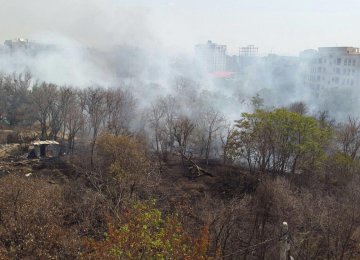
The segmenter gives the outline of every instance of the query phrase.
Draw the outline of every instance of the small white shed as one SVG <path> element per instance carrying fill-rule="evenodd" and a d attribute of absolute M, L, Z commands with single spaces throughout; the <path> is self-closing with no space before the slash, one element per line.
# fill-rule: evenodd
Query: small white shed
<path fill-rule="evenodd" d="M 59 142 L 50 140 L 46 140 L 44 141 L 35 141 L 31 144 L 30 149 L 29 157 L 38 157 L 36 158 L 45 157 L 58 157 L 60 153 L 60 149 Z"/>

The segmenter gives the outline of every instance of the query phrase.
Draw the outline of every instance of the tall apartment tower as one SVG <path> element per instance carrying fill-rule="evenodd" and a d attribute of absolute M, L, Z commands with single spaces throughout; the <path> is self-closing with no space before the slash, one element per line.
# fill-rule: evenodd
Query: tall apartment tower
<path fill-rule="evenodd" d="M 245 47 L 241 47 L 239 50 L 239 61 L 240 71 L 245 72 L 246 68 L 251 65 L 255 63 L 257 59 L 258 53 L 258 47 L 256 47 L 253 45 L 249 45 Z"/>
<path fill-rule="evenodd" d="M 241 47 L 239 50 L 239 56 L 242 57 L 253 57 L 258 55 L 258 47 L 256 47 L 253 45 L 249 45 L 245 47 Z"/>
<path fill-rule="evenodd" d="M 320 47 L 317 52 L 315 52 L 310 55 L 299 54 L 306 66 L 306 71 L 303 75 L 303 81 L 306 86 L 311 88 L 315 92 L 319 93 L 323 90 L 329 88 L 337 88 L 354 87 L 360 85 L 360 49 L 353 47 Z"/>
<path fill-rule="evenodd" d="M 227 46 L 225 45 L 221 45 L 211 42 L 213 41 L 209 41 L 205 44 L 199 44 L 195 46 L 195 53 L 197 58 L 204 63 L 207 68 L 208 72 L 225 71 L 226 69 L 226 56 Z"/>

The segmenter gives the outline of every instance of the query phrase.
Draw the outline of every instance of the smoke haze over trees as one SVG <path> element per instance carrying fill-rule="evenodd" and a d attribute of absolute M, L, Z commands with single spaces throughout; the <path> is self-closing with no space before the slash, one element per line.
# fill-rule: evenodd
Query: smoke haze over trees
<path fill-rule="evenodd" d="M 0 190 L 0 259 L 233 259 L 279 259 L 280 253 L 300 259 L 360 259 L 360 144 L 359 95 L 357 87 L 325 89 L 320 96 L 304 84 L 304 74 L 310 69 L 308 61 L 299 57 L 271 55 L 257 57 L 233 74 L 209 73 L 203 61 L 182 45 L 197 44 L 196 30 L 179 31 L 165 20 L 174 13 L 164 14 L 164 18 L 154 18 L 154 13 L 179 7 L 173 3 L 161 0 L 153 9 L 139 0 L 139 5 L 125 1 L 68 0 L 60 1 L 35 0 L 30 3 L 15 0 L 2 3 L 0 10 L 0 39 L 25 37 L 31 40 L 18 39 L 19 47 L 13 47 L 7 43 L 0 47 Z M 195 3 L 193 12 L 203 18 L 199 5 Z M 185 17 L 190 17 L 186 10 L 179 8 L 178 12 Z M 219 6 L 219 13 L 232 5 Z M 53 143 L 58 150 L 46 150 Z M 179 37 L 188 33 L 189 37 L 180 41 Z"/>
<path fill-rule="evenodd" d="M 176 78 L 181 77 L 197 82 L 196 91 L 205 92 L 209 95 L 218 97 L 217 109 L 234 121 L 243 112 L 249 111 L 248 100 L 259 93 L 264 100 L 266 107 L 286 106 L 293 102 L 304 101 L 314 114 L 321 110 L 331 110 L 333 116 L 340 120 L 350 114 L 354 117 L 358 101 L 358 93 L 350 89 L 340 95 L 333 90 L 329 93 L 324 93 L 325 98 L 319 100 L 312 91 L 301 84 L 305 64 L 295 58 L 270 56 L 265 59 L 260 59 L 235 80 L 228 82 L 218 82 L 206 73 L 205 69 L 189 50 L 185 51 L 177 45 L 170 48 L 163 34 L 161 30 L 162 26 L 154 16 L 155 10 L 145 5 L 137 5 L 107 0 L 101 3 L 97 1 L 87 1 L 85 5 L 82 0 L 57 2 L 50 4 L 46 1 L 38 0 L 31 4 L 18 1 L 5 2 L 0 14 L 4 25 L 1 32 L 3 40 L 21 37 L 29 38 L 38 47 L 28 52 L 17 51 L 10 54 L 7 50 L 0 51 L 0 71 L 8 74 L 30 72 L 35 80 L 45 81 L 61 85 L 69 85 L 82 88 L 95 85 L 126 88 L 131 90 L 141 103 L 150 103 L 157 97 L 175 93 L 174 82 Z M 13 19 L 4 11 L 10 9 L 18 9 L 18 19 Z M 53 20 L 58 13 L 67 13 L 67 19 Z M 182 40 L 190 41 L 192 45 L 197 43 L 190 31 L 187 38 Z M 21 27 L 26 20 L 27 27 Z M 147 95 L 143 95 L 146 88 Z"/>

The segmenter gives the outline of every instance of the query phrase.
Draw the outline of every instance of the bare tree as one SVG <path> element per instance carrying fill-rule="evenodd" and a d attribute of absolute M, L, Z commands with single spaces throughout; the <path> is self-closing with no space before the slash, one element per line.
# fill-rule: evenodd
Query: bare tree
<path fill-rule="evenodd" d="M 57 140 L 57 136 L 61 129 L 63 125 L 63 120 L 64 122 L 63 115 L 64 109 L 63 105 L 61 101 L 60 94 L 57 90 L 56 95 L 49 109 L 49 121 L 50 135 L 49 137 L 54 140 Z"/>
<path fill-rule="evenodd" d="M 90 128 L 91 134 L 91 167 L 93 168 L 94 164 L 93 160 L 94 150 L 97 138 L 101 130 L 102 125 L 103 125 L 106 114 L 106 95 L 103 89 L 97 88 L 88 88 L 84 93 L 85 96 L 84 105 L 85 110 L 88 117 L 88 123 Z"/>
<path fill-rule="evenodd" d="M 110 133 L 117 135 L 124 133 L 129 132 L 130 125 L 131 121 L 134 116 L 135 105 L 135 100 L 131 93 L 126 91 L 122 91 L 121 89 L 109 89 L 106 93 L 107 120 L 107 127 Z"/>
<path fill-rule="evenodd" d="M 231 139 L 231 136 L 234 130 L 234 129 L 229 123 L 224 129 L 220 135 L 220 139 L 222 144 L 223 154 L 222 153 L 223 159 L 223 163 L 226 164 L 230 161 L 230 156 L 229 152 Z"/>
<path fill-rule="evenodd" d="M 5 87 L 5 78 L 4 80 L 5 75 L 1 74 L 0 75 L 0 121 L 6 119 L 6 109 L 7 101 L 6 103 L 7 95 Z"/>
<path fill-rule="evenodd" d="M 359 120 L 349 117 L 347 123 L 340 125 L 339 130 L 337 134 L 337 140 L 339 143 L 341 147 L 342 152 L 347 155 L 353 160 L 355 159 L 358 153 L 360 146 L 360 124 Z"/>
<path fill-rule="evenodd" d="M 150 126 L 152 129 L 154 133 L 155 145 L 156 151 L 159 161 L 161 160 L 161 146 L 163 127 L 163 119 L 164 121 L 166 111 L 163 103 L 160 99 L 158 102 L 152 105 L 149 115 L 149 120 Z"/>
<path fill-rule="evenodd" d="M 181 117 L 177 118 L 174 124 L 173 129 L 173 133 L 176 141 L 177 141 L 181 155 L 182 161 L 184 163 L 183 159 L 183 155 L 185 155 L 187 151 L 187 146 L 189 138 L 195 127 L 195 124 L 188 117 L 184 116 L 179 116 Z"/>
<path fill-rule="evenodd" d="M 75 142 L 75 138 L 79 131 L 83 128 L 84 122 L 84 113 L 83 108 L 84 108 L 81 104 L 79 96 L 74 93 L 70 97 L 67 104 L 67 108 L 69 112 L 65 114 L 64 125 L 66 126 L 68 143 L 68 147 L 69 151 L 74 152 Z"/>
<path fill-rule="evenodd" d="M 289 109 L 288 107 L 289 111 L 297 113 L 301 115 L 303 115 L 307 114 L 308 110 L 308 109 L 305 103 L 301 102 L 295 102 L 291 104 L 290 103 Z"/>
<path fill-rule="evenodd" d="M 66 87 L 66 86 L 60 88 L 59 100 L 61 109 L 61 120 L 62 125 L 61 136 L 63 140 L 65 139 L 66 129 L 66 123 L 65 121 L 68 116 L 68 114 L 73 112 L 70 107 L 70 102 L 71 104 L 72 99 L 76 97 L 76 93 L 75 90 L 70 87 Z"/>
<path fill-rule="evenodd" d="M 2 117 L 6 118 L 11 125 L 15 125 L 21 122 L 31 122 L 32 116 L 30 105 L 29 92 L 31 85 L 31 76 L 28 72 L 24 74 L 3 75 L 1 81 L 1 88 L 2 96 L 1 100 L 3 112 L 2 113 Z"/>
<path fill-rule="evenodd" d="M 205 156 L 206 162 L 208 165 L 209 159 L 209 158 L 212 146 L 215 136 L 220 129 L 224 127 L 225 120 L 222 114 L 218 111 L 212 108 L 209 108 L 203 115 L 203 127 L 206 134 L 205 139 Z"/>
<path fill-rule="evenodd" d="M 34 107 L 35 115 L 36 119 L 40 122 L 41 132 L 41 138 L 44 139 L 48 137 L 49 122 L 51 118 L 51 109 L 55 102 L 57 97 L 57 86 L 53 84 L 48 84 L 44 82 L 44 83 L 34 86 L 31 93 L 32 101 Z"/>

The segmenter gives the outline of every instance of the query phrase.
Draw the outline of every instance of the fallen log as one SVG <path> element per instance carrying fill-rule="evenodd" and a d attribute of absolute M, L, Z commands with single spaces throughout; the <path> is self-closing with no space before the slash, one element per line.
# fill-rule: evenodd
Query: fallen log
<path fill-rule="evenodd" d="M 190 175 L 191 178 L 197 178 L 202 176 L 205 175 L 212 177 L 216 177 L 214 175 L 196 164 L 190 157 L 188 157 L 181 153 L 182 158 L 183 158 L 189 162 L 190 164 L 191 162 L 191 166 L 188 167 L 188 168 Z"/>

